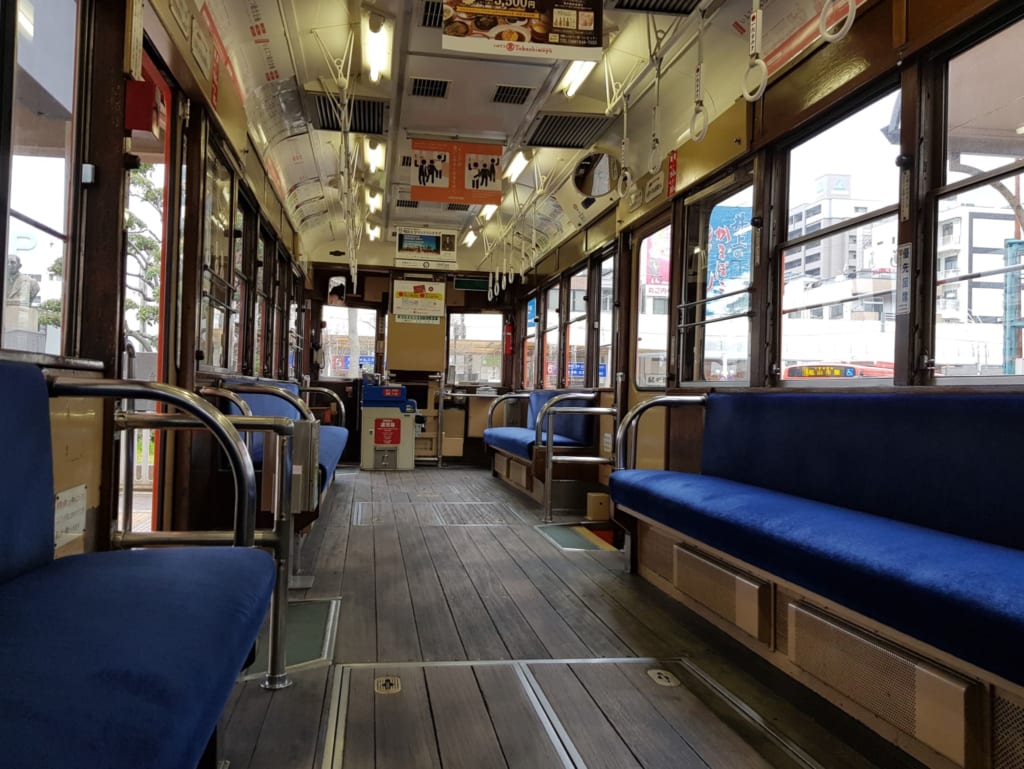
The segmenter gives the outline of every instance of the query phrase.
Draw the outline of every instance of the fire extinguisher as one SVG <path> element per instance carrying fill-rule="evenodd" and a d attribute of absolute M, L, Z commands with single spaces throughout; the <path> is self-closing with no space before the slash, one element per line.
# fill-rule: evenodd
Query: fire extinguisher
<path fill-rule="evenodd" d="M 512 354 L 513 348 L 513 324 L 507 321 L 504 325 L 503 335 L 504 333 L 504 354 L 508 355 Z"/>

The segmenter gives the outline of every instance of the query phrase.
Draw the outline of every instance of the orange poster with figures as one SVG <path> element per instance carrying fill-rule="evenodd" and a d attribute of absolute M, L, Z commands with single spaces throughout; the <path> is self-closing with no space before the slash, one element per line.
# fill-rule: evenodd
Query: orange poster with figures
<path fill-rule="evenodd" d="M 409 184 L 410 182 L 410 200 L 474 205 L 501 204 L 501 157 L 504 149 L 502 145 L 413 139 L 412 147 Z"/>

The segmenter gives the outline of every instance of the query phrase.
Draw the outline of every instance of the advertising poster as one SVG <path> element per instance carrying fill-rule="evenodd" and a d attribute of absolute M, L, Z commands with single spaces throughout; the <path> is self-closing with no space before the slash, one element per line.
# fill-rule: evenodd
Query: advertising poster
<path fill-rule="evenodd" d="M 602 0 L 445 0 L 442 33 L 442 47 L 449 50 L 520 57 L 534 57 L 599 61 L 602 54 Z"/>
<path fill-rule="evenodd" d="M 410 167 L 410 199 L 418 201 L 467 204 L 474 205 L 501 204 L 501 165 L 502 145 L 469 143 L 450 141 L 412 139 L 412 163 Z"/>
<path fill-rule="evenodd" d="M 416 280 L 402 280 L 396 279 L 394 283 L 393 306 L 393 313 L 397 316 L 404 315 L 426 317 L 440 317 L 445 315 L 445 283 Z"/>
<path fill-rule="evenodd" d="M 395 266 L 419 269 L 453 269 L 457 261 L 456 241 L 458 233 L 452 230 L 406 227 L 402 226 L 395 229 L 396 239 L 396 253 Z"/>

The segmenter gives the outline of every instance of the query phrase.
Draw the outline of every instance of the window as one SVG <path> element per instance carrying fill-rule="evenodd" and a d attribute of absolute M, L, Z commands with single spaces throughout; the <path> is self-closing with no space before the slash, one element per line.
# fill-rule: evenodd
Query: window
<path fill-rule="evenodd" d="M 202 354 L 203 365 L 221 368 L 227 367 L 228 361 L 227 355 L 228 345 L 225 336 L 234 288 L 231 283 L 233 216 L 233 181 L 231 171 L 212 145 L 208 149 L 206 161 L 206 179 L 203 218 L 202 271 L 202 295 L 199 320 L 199 349 Z"/>
<path fill-rule="evenodd" d="M 536 378 L 538 323 L 538 299 L 536 295 L 527 300 L 523 352 L 523 387 L 529 389 L 535 388 Z"/>
<path fill-rule="evenodd" d="M 895 309 L 898 170 L 894 162 L 899 150 L 878 127 L 889 125 L 899 94 L 894 91 L 792 149 L 789 154 L 788 209 L 806 210 L 809 205 L 822 209 L 813 243 L 792 237 L 782 245 L 785 270 L 782 301 L 781 358 L 789 364 L 869 364 L 887 373 L 892 371 L 895 347 Z M 870 219 L 853 227 L 843 226 L 848 219 L 870 215 Z M 813 246 L 814 254 L 805 253 Z"/>
<path fill-rule="evenodd" d="M 2 348 L 61 355 L 64 288 L 63 278 L 67 255 L 70 190 L 75 102 L 78 4 L 70 3 L 36 5 L 20 0 L 17 11 L 19 18 L 32 18 L 32 24 L 17 24 L 16 68 L 13 77 L 13 92 L 11 138 L 13 155 L 10 166 L 9 213 L 5 292 L 3 297 Z"/>
<path fill-rule="evenodd" d="M 1024 267 L 1024 244 L 1022 240 L 1021 191 L 1024 186 L 1024 155 L 1016 106 L 1024 97 L 1024 88 L 1014 68 L 1024 24 L 1022 20 L 953 58 L 948 63 L 946 134 L 947 157 L 945 186 L 937 197 L 935 366 L 940 375 L 966 377 L 1024 375 L 1022 292 L 1021 272 Z"/>
<path fill-rule="evenodd" d="M 501 382 L 502 360 L 503 316 L 498 313 L 452 313 L 449 317 L 448 352 L 448 370 L 454 370 L 454 377 L 448 384 L 497 384 Z"/>
<path fill-rule="evenodd" d="M 376 309 L 324 305 L 321 318 L 325 325 L 322 334 L 325 367 L 321 373 L 322 377 L 357 379 L 364 373 L 376 373 L 375 347 L 377 335 L 378 318 Z"/>
<path fill-rule="evenodd" d="M 559 368 L 560 328 L 559 320 L 560 314 L 560 287 L 556 284 L 549 288 L 545 295 L 545 313 L 543 357 L 542 388 L 547 389 L 559 387 L 560 372 Z"/>
<path fill-rule="evenodd" d="M 680 328 L 680 340 L 692 338 L 694 342 L 694 379 L 698 381 L 745 380 L 749 378 L 750 330 L 752 251 L 752 230 L 753 186 L 748 186 L 724 198 L 702 205 L 700 211 L 701 253 L 706 255 L 698 285 L 704 294 L 684 302 Z"/>
<path fill-rule="evenodd" d="M 565 357 L 566 373 L 566 384 L 570 387 L 582 387 L 586 385 L 587 344 L 589 335 L 587 306 L 588 276 L 588 269 L 584 267 L 569 277 L 569 299 L 568 316 L 566 320 L 566 353 Z"/>
<path fill-rule="evenodd" d="M 644 237 L 639 244 L 637 261 L 639 270 L 637 306 L 642 310 L 637 315 L 637 336 L 636 383 L 638 387 L 664 387 L 666 383 L 666 371 L 669 328 L 667 315 L 655 315 L 647 304 L 647 297 L 669 298 L 672 233 L 671 225 L 667 225 Z"/>
<path fill-rule="evenodd" d="M 614 345 L 614 291 L 615 257 L 608 257 L 600 262 L 599 271 L 600 312 L 597 319 L 598 327 L 598 372 L 597 383 L 599 387 L 610 387 L 612 383 L 612 353 Z"/>
<path fill-rule="evenodd" d="M 270 325 L 267 314 L 271 311 L 270 300 L 270 288 L 272 272 L 272 264 L 268 264 L 268 260 L 273 260 L 276 249 L 273 239 L 266 231 L 261 231 L 257 242 L 256 255 L 255 288 L 256 294 L 253 327 L 253 360 L 252 373 L 257 376 L 271 376 L 270 350 L 268 344 L 268 336 L 270 332 Z"/>

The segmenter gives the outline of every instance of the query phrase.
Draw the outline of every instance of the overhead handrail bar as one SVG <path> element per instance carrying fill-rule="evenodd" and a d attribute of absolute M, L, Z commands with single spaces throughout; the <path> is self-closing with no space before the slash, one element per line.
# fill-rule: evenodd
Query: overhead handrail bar
<path fill-rule="evenodd" d="M 249 454 L 239 433 L 228 419 L 196 394 L 164 383 L 101 379 L 93 380 L 65 377 L 48 378 L 49 392 L 54 396 L 152 399 L 167 403 L 194 416 L 210 430 L 226 454 L 233 473 L 237 498 L 235 514 L 233 545 L 251 547 L 254 543 L 254 531 L 257 500 L 255 473 Z"/>
<path fill-rule="evenodd" d="M 623 418 L 616 431 L 615 446 L 615 469 L 620 470 L 635 466 L 637 449 L 637 433 L 639 418 L 648 410 L 655 407 L 667 407 L 680 405 L 705 407 L 707 402 L 707 394 L 700 395 L 670 395 L 658 396 L 634 406 Z M 626 462 L 627 445 L 630 450 L 630 460 L 628 466 Z"/>

